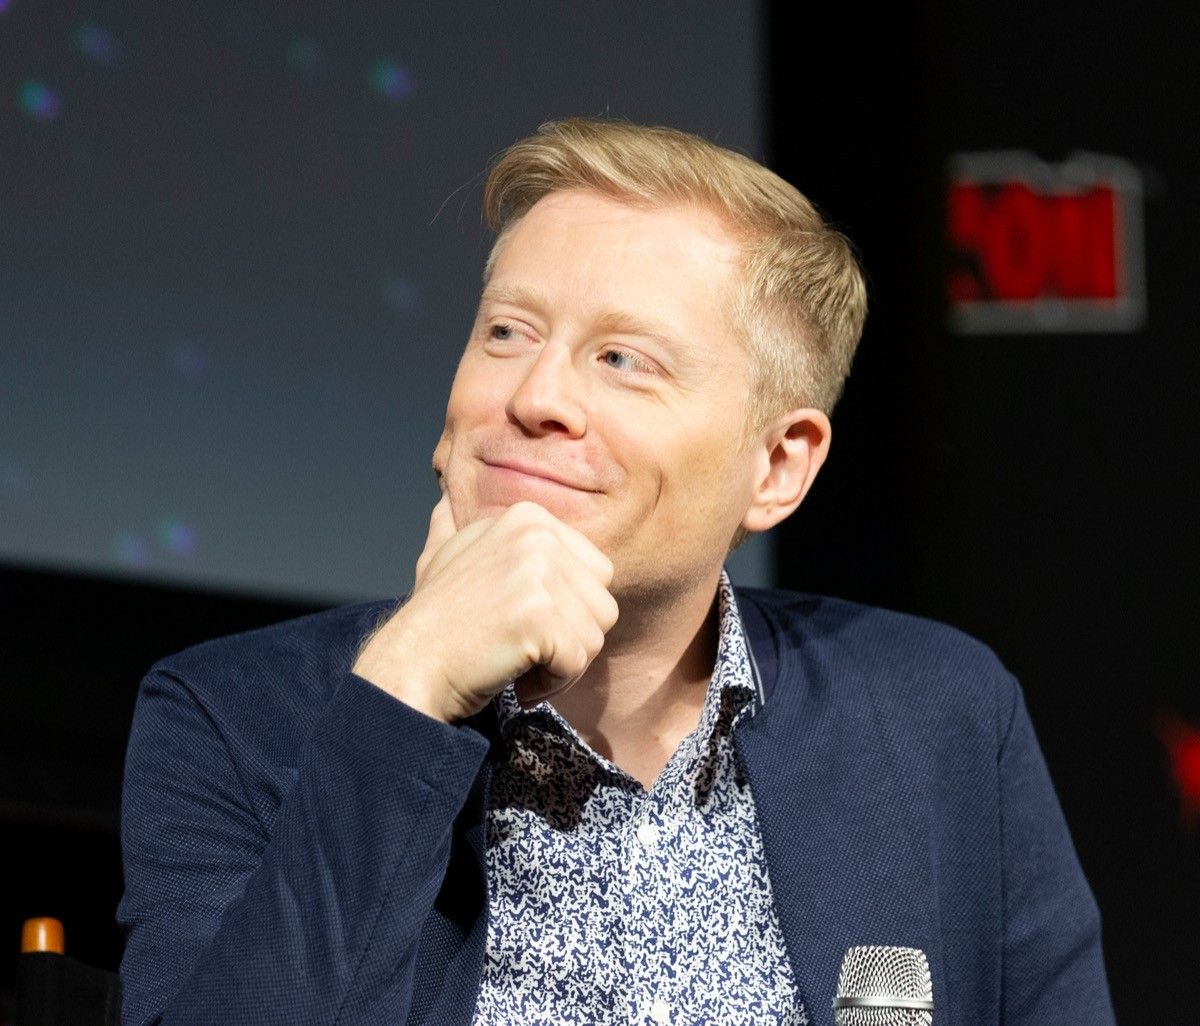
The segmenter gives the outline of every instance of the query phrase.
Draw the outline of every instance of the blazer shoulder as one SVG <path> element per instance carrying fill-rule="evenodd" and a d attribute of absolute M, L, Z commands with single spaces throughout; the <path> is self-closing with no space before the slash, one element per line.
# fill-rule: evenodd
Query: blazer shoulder
<path fill-rule="evenodd" d="M 794 689 L 802 679 L 806 689 L 817 688 L 852 699 L 869 694 L 876 705 L 901 719 L 950 716 L 986 719 L 1001 737 L 1007 730 L 1018 696 L 1018 684 L 991 648 L 955 627 L 930 619 L 832 597 L 779 590 L 739 589 L 739 601 L 752 601 L 771 628 L 783 681 L 791 680 Z"/>
<path fill-rule="evenodd" d="M 166 675 L 182 682 L 199 697 L 231 696 L 251 690 L 260 692 L 265 685 L 286 681 L 289 688 L 320 692 L 326 698 L 331 683 L 348 671 L 363 639 L 385 619 L 397 605 L 395 599 L 336 607 L 260 628 L 205 641 L 155 662 L 147 676 Z"/>

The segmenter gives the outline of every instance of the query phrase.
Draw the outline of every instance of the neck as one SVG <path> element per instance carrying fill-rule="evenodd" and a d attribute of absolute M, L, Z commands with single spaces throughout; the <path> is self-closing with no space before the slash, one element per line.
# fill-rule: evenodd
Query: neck
<path fill-rule="evenodd" d="M 684 737 L 697 726 L 716 657 L 718 634 L 717 581 L 719 572 L 670 602 L 644 603 L 622 602 L 620 620 L 606 638 L 604 647 L 583 677 L 564 693 L 551 699 L 554 706 L 593 748 L 649 788 Z"/>

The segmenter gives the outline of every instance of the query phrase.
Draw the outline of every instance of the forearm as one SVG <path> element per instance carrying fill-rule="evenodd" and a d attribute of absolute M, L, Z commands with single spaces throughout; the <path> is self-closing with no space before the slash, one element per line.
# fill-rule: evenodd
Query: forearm
<path fill-rule="evenodd" d="M 264 796 L 246 794 L 242 767 L 181 681 L 148 681 L 131 741 L 125 816 L 127 892 L 120 912 L 130 931 L 123 972 L 126 1023 L 334 1022 L 346 1002 L 380 1008 L 390 1022 L 402 1022 L 417 939 L 444 876 L 452 827 L 486 751 L 486 740 L 468 728 L 451 727 L 423 716 L 348 673 L 297 759 L 294 782 L 272 816 L 262 816 Z"/>

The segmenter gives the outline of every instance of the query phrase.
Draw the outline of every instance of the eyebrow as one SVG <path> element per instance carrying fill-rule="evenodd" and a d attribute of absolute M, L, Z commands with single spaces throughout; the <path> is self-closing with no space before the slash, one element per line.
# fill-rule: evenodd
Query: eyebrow
<path fill-rule="evenodd" d="M 599 330 L 607 333 L 633 335 L 649 338 L 659 342 L 672 353 L 681 356 L 685 355 L 685 349 L 667 326 L 621 310 L 608 310 L 595 317 L 592 323 Z M 549 304 L 544 293 L 534 288 L 518 285 L 488 284 L 481 295 L 481 307 L 488 303 L 504 303 L 537 311 L 544 310 Z"/>
<path fill-rule="evenodd" d="M 518 285 L 504 285 L 488 284 L 483 290 L 481 297 L 480 305 L 490 302 L 504 303 L 536 309 L 544 309 L 547 304 L 545 295 L 537 289 Z"/>

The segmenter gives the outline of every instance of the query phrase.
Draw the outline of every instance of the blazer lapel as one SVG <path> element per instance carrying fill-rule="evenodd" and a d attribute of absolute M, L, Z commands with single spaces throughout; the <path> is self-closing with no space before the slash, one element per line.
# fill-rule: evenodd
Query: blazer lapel
<path fill-rule="evenodd" d="M 793 971 L 813 1026 L 832 1026 L 838 972 L 845 950 L 856 945 L 899 945 L 924 949 L 933 972 L 935 1003 L 942 975 L 940 945 L 931 925 L 938 920 L 926 816 L 914 795 L 905 794 L 895 739 L 877 714 L 871 695 L 878 682 L 854 679 L 854 661 L 842 657 L 829 666 L 816 651 L 780 650 L 774 691 L 765 707 L 735 733 L 735 742 L 753 793 L 776 907 Z M 812 650 L 823 643 L 814 638 Z"/>

